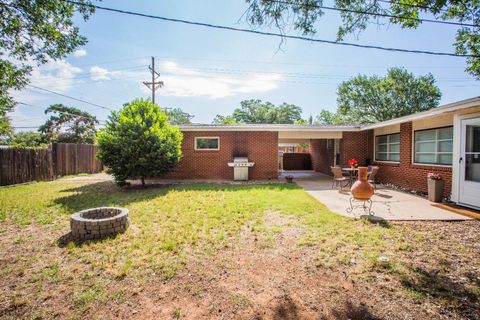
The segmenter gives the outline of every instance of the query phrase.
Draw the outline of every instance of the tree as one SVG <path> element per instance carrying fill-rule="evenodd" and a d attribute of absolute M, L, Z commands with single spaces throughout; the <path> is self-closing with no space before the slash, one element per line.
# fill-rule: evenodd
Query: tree
<path fill-rule="evenodd" d="M 30 1 L 20 0 L 5 0 L 0 2 L 0 135 L 9 131 L 9 122 L 5 115 L 14 109 L 15 103 L 10 93 L 11 89 L 18 90 L 26 86 L 33 65 L 41 65 L 51 60 L 55 60 L 65 57 L 87 42 L 86 38 L 80 35 L 78 27 L 74 25 L 73 18 L 75 11 L 80 13 L 83 19 L 87 20 L 94 11 L 89 0 L 79 0 L 74 4 L 61 0 L 50 0 L 46 1 L 34 0 Z"/>
<path fill-rule="evenodd" d="M 44 138 L 42 134 L 38 132 L 27 131 L 25 132 L 20 132 L 14 133 L 8 141 L 8 145 L 19 148 L 42 148 L 47 146 L 44 142 Z"/>
<path fill-rule="evenodd" d="M 167 115 L 169 123 L 174 124 L 190 124 L 191 122 L 190 120 L 195 117 L 194 116 L 186 112 L 185 112 L 179 108 L 174 108 L 168 112 L 167 111 Z"/>
<path fill-rule="evenodd" d="M 372 24 L 379 25 L 386 19 L 391 23 L 401 26 L 402 28 L 415 29 L 419 27 L 422 22 L 418 19 L 422 14 L 433 15 L 436 20 L 443 21 L 456 21 L 470 24 L 476 26 L 461 26 L 457 30 L 454 46 L 457 54 L 468 54 L 472 56 L 467 58 L 467 72 L 480 79 L 480 26 L 480 0 L 474 0 L 470 1 L 464 0 L 449 1 L 443 0 L 410 0 L 394 1 L 348 0 L 335 0 L 333 6 L 340 11 L 341 22 L 337 32 L 337 41 L 342 41 L 347 34 L 358 34 Z M 250 5 L 246 16 L 248 21 L 254 25 L 274 25 L 280 29 L 282 33 L 291 26 L 305 35 L 312 35 L 316 33 L 315 23 L 324 13 L 323 0 L 290 0 L 286 1 L 270 0 L 245 0 Z"/>
<path fill-rule="evenodd" d="M 401 68 L 391 68 L 385 77 L 360 75 L 341 84 L 338 89 L 337 106 L 338 106 L 337 115 L 346 123 L 374 123 L 391 119 L 430 109 L 438 106 L 441 95 L 439 88 L 435 84 L 435 80 L 431 74 L 416 77 L 412 74 Z"/>
<path fill-rule="evenodd" d="M 217 115 L 216 116 L 213 121 L 213 124 L 238 124 L 238 123 L 231 115 L 227 116 Z"/>
<path fill-rule="evenodd" d="M 168 124 L 166 114 L 156 105 L 147 100 L 140 99 L 124 105 L 121 110 L 112 112 L 105 127 L 98 131 L 97 140 L 99 150 L 97 158 L 108 167 L 108 172 L 113 175 L 118 184 L 123 184 L 128 179 L 140 179 L 145 186 L 145 178 L 163 174 L 173 169 L 181 157 L 181 145 L 183 137 L 178 127 Z"/>
<path fill-rule="evenodd" d="M 53 142 L 74 143 L 88 143 L 92 144 L 95 142 L 96 132 L 95 124 L 98 124 L 98 119 L 89 113 L 73 107 L 65 106 L 61 104 L 55 104 L 50 106 L 45 110 L 45 114 L 53 113 L 52 114 L 49 119 L 39 128 L 39 132 L 43 134 L 45 142 L 49 143 Z"/>
<path fill-rule="evenodd" d="M 263 102 L 260 100 L 255 100 L 245 100 L 241 102 L 240 108 L 236 108 L 231 116 L 223 116 L 217 115 L 213 123 L 242 123 L 275 124 L 283 124 L 294 123 L 297 121 L 301 120 L 301 108 L 292 104 L 283 103 L 277 107 L 273 104 L 269 102 Z"/>
<path fill-rule="evenodd" d="M 319 114 L 320 115 L 317 115 L 313 123 L 317 125 L 336 125 L 343 124 L 344 120 L 336 113 L 328 110 L 322 109 Z"/>

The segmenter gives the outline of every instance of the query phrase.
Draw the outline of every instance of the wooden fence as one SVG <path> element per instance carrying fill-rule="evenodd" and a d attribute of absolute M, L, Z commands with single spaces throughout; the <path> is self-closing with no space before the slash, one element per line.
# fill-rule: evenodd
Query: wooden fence
<path fill-rule="evenodd" d="M 17 148 L 6 148 L 0 149 L 0 186 L 9 185 L 33 181 L 45 181 L 52 180 L 59 176 L 82 173 L 94 173 L 103 171 L 103 165 L 95 159 L 97 149 L 95 145 L 82 144 L 56 143 L 51 145 L 48 149 L 38 149 L 40 150 Z"/>

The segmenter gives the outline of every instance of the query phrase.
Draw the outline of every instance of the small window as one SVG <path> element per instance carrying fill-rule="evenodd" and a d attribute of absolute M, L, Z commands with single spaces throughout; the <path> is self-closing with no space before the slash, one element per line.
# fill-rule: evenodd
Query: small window
<path fill-rule="evenodd" d="M 195 140 L 195 150 L 219 150 L 219 137 L 196 137 Z"/>
<path fill-rule="evenodd" d="M 397 134 L 393 134 L 378 136 L 376 137 L 375 150 L 375 161 L 385 161 L 400 162 L 400 133 L 395 133 Z"/>
<path fill-rule="evenodd" d="M 415 152 L 414 159 L 415 163 L 425 164 L 448 165 L 452 165 L 453 135 L 453 127 L 444 127 L 446 128 L 441 128 L 417 131 L 415 133 Z"/>

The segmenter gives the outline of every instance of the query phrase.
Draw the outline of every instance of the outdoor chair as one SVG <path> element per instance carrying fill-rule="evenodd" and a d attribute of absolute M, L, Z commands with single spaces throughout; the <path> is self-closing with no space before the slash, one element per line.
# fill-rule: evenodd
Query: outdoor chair
<path fill-rule="evenodd" d="M 379 167 L 377 166 L 373 166 L 372 165 L 371 170 L 368 175 L 368 182 L 372 183 L 375 191 L 376 189 L 376 178 L 375 178 L 377 173 L 379 169 Z"/>
<path fill-rule="evenodd" d="M 337 188 L 339 184 L 342 191 L 344 186 L 342 183 L 344 181 L 348 183 L 349 179 L 349 178 L 344 176 L 342 172 L 342 168 L 340 167 L 331 167 L 331 170 L 333 174 L 332 186 L 332 190 L 334 187 Z"/>

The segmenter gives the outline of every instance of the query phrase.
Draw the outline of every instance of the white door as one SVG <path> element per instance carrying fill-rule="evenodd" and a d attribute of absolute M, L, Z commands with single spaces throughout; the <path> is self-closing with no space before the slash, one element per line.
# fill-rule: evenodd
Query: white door
<path fill-rule="evenodd" d="M 466 119 L 461 121 L 461 140 L 460 163 L 459 186 L 459 203 L 469 206 L 480 208 L 480 118 L 476 118 L 472 119 Z"/>

